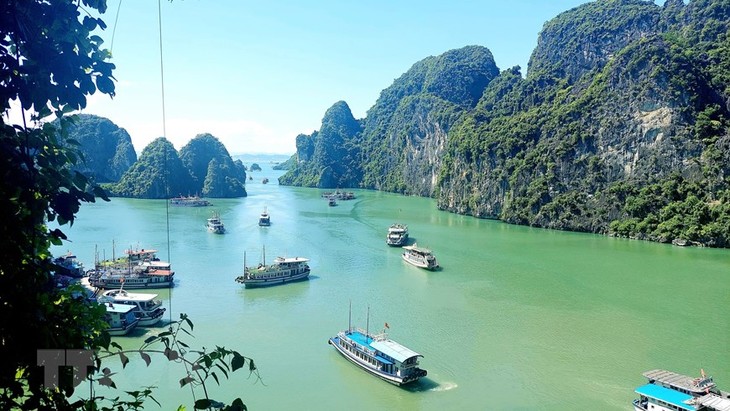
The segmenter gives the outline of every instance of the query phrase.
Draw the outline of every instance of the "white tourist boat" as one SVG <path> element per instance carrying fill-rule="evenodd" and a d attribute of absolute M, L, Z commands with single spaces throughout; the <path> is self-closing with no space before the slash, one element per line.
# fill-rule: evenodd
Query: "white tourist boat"
<path fill-rule="evenodd" d="M 174 206 L 193 207 L 201 207 L 213 205 L 210 202 L 197 196 L 179 196 L 181 197 L 170 198 L 170 204 Z"/>
<path fill-rule="evenodd" d="M 108 331 L 111 336 L 119 336 L 128 334 L 131 331 L 138 325 L 139 321 L 133 312 L 134 306 L 123 304 L 117 304 L 108 302 L 104 304 L 106 311 L 105 319 L 109 326 Z"/>
<path fill-rule="evenodd" d="M 406 251 L 402 254 L 402 258 L 407 262 L 415 266 L 431 270 L 435 270 L 439 268 L 439 265 L 431 250 L 417 246 L 417 243 L 412 246 L 405 246 L 402 248 Z"/>
<path fill-rule="evenodd" d="M 123 289 L 109 290 L 102 293 L 96 300 L 102 303 L 110 302 L 116 304 L 124 304 L 133 306 L 133 312 L 135 316 L 139 321 L 139 326 L 143 327 L 156 325 L 161 320 L 166 310 L 162 305 L 162 301 L 156 298 L 158 294 L 135 293 L 131 293 Z"/>
<path fill-rule="evenodd" d="M 221 220 L 219 214 L 214 212 L 212 216 L 207 219 L 206 226 L 207 230 L 212 233 L 219 234 L 224 234 L 226 230 L 224 225 Z"/>
<path fill-rule="evenodd" d="M 265 209 L 260 215 L 258 223 L 259 226 L 271 226 L 270 215 L 265 207 Z"/>
<path fill-rule="evenodd" d="M 390 326 L 385 322 L 385 327 L 380 334 L 373 335 L 366 329 L 352 328 L 351 319 L 347 330 L 340 331 L 336 336 L 330 338 L 328 342 L 342 355 L 351 362 L 369 373 L 395 385 L 402 385 L 412 383 L 427 375 L 427 371 L 419 367 L 419 359 L 422 355 L 388 338 L 384 330 Z"/>
<path fill-rule="evenodd" d="M 248 287 L 261 287 L 297 281 L 306 279 L 310 273 L 310 268 L 307 263 L 310 259 L 299 257 L 277 257 L 271 265 L 265 265 L 265 250 L 263 256 L 262 263 L 255 267 L 246 267 L 246 260 L 244 252 L 244 274 L 234 280 Z"/>
<path fill-rule="evenodd" d="M 92 287 L 108 289 L 119 289 L 123 287 L 128 289 L 169 288 L 174 284 L 174 272 L 170 268 L 169 263 L 159 262 L 146 262 L 134 267 L 126 269 L 111 268 L 89 271 L 89 283 Z"/>
<path fill-rule="evenodd" d="M 408 229 L 407 225 L 398 223 L 395 223 L 389 227 L 388 232 L 386 237 L 386 241 L 387 245 L 392 246 L 403 246 L 407 244 L 409 238 Z"/>
<path fill-rule="evenodd" d="M 730 393 L 718 389 L 713 379 L 705 375 L 704 370 L 701 370 L 701 376 L 695 378 L 664 370 L 659 369 L 648 371 L 643 374 L 649 382 L 634 390 L 640 397 L 633 401 L 634 411 L 730 411 Z"/>

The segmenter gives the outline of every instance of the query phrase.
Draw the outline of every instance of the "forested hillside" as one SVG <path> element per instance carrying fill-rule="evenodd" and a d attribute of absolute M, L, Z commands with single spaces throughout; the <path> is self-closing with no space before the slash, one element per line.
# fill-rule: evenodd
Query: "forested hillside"
<path fill-rule="evenodd" d="M 76 166 L 77 170 L 92 178 L 98 183 L 118 182 L 121 177 L 132 165 L 137 160 L 137 156 L 128 133 L 107 119 L 99 116 L 84 114 L 79 114 L 68 128 L 68 138 L 77 141 L 84 159 Z"/>
<path fill-rule="evenodd" d="M 439 209 L 533 226 L 723 247 L 730 246 L 730 64 L 730 5 L 727 0 L 667 0 L 662 7 L 644 0 L 598 0 L 567 11 L 545 23 L 523 79 L 520 66 L 498 71 L 488 49 L 474 45 L 420 61 L 384 91 L 363 120 L 345 119 L 347 124 L 362 124 L 362 129 L 342 127 L 341 141 L 322 135 L 324 130 L 297 138 L 296 164 L 281 178 L 280 183 L 326 187 L 359 187 L 436 197 Z M 318 139 L 331 140 L 330 156 L 313 156 Z"/>

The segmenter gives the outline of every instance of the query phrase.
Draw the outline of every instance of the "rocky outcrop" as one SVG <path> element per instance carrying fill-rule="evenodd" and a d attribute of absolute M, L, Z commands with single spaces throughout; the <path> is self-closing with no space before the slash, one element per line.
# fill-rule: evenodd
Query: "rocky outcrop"
<path fill-rule="evenodd" d="M 77 141 L 83 158 L 76 167 L 77 170 L 92 178 L 98 183 L 118 182 L 122 176 L 137 160 L 137 156 L 128 133 L 106 118 L 87 114 L 79 114 L 68 129 L 66 138 Z"/>

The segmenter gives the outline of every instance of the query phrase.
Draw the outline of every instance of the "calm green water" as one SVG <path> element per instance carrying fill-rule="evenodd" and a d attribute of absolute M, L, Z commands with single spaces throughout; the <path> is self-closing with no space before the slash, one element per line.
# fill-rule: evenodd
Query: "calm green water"
<path fill-rule="evenodd" d="M 178 281 L 172 290 L 158 290 L 174 320 L 184 311 L 195 322 L 194 338 L 185 341 L 194 347 L 225 345 L 257 360 L 263 382 L 240 370 L 219 387 L 211 380 L 211 397 L 228 401 L 240 396 L 251 410 L 445 410 L 627 410 L 645 371 L 658 367 L 697 376 L 701 367 L 726 390 L 730 390 L 730 251 L 687 248 L 589 235 L 527 228 L 436 211 L 434 200 L 357 190 L 357 198 L 329 208 L 319 190 L 277 186 L 278 173 L 263 164 L 264 172 L 253 173 L 246 199 L 215 200 L 212 208 L 169 208 L 169 245 L 164 201 L 115 199 L 108 203 L 84 205 L 74 226 L 66 232 L 73 241 L 56 251 L 76 253 L 87 266 L 92 266 L 95 245 L 109 259 L 114 239 L 118 256 L 128 246 L 160 249 L 159 257 L 171 260 Z M 389 336 L 425 356 L 420 363 L 430 374 L 417 385 L 405 389 L 392 386 L 357 369 L 326 343 L 328 338 L 347 326 L 349 301 L 353 307 L 353 324 L 365 327 L 368 304 L 371 330 L 390 323 Z M 135 357 L 116 383 L 126 390 L 154 384 L 163 409 L 174 409 L 182 402 L 192 409 L 191 391 L 179 388 L 178 380 L 186 375 L 182 366 L 156 357 L 149 368 Z M 312 270 L 311 280 L 267 289 L 245 289 L 233 280 L 242 270 L 244 251 L 250 266 L 260 261 L 262 245 L 266 247 L 267 262 L 280 255 L 309 257 Z M 403 263 L 399 249 L 385 246 L 386 228 L 394 222 L 405 222 L 417 244 L 433 249 L 444 270 L 430 273 Z M 207 233 L 203 224 L 212 211 L 219 211 L 229 233 L 222 236 Z M 120 337 L 115 340 L 126 347 L 138 347 L 146 337 L 165 328 L 142 329 L 132 337 Z M 257 227 L 257 218 L 266 206 L 273 222 L 268 228 Z M 265 175 L 272 180 L 267 186 L 259 183 Z"/>

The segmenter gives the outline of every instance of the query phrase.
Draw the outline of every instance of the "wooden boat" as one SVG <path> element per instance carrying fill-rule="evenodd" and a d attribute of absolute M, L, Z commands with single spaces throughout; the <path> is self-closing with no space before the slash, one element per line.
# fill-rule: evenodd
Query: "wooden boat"
<path fill-rule="evenodd" d="M 648 371 L 643 374 L 649 382 L 635 389 L 640 398 L 633 400 L 634 411 L 730 411 L 730 393 L 719 390 L 712 378 L 705 375 L 704 370 L 701 370 L 701 376 L 696 378 L 691 377 L 664 370 L 659 369 Z"/>
<path fill-rule="evenodd" d="M 85 272 L 83 265 L 77 258 L 75 255 L 70 252 L 66 254 L 53 259 L 53 263 L 55 266 L 55 274 L 63 275 L 75 278 L 80 278 L 84 276 Z"/>
<path fill-rule="evenodd" d="M 402 258 L 407 262 L 415 266 L 431 270 L 435 270 L 440 267 L 437 261 L 431 250 L 424 248 L 418 247 L 416 243 L 412 246 L 404 246 L 403 249 L 407 251 L 402 254 Z"/>
<path fill-rule="evenodd" d="M 343 356 L 351 362 L 367 372 L 392 384 L 400 386 L 414 382 L 427 375 L 427 371 L 419 367 L 418 358 L 423 356 L 388 338 L 384 330 L 390 326 L 386 323 L 382 333 L 373 336 L 368 330 L 352 329 L 351 320 L 347 330 L 340 331 L 336 336 L 330 338 L 328 342 Z"/>
<path fill-rule="evenodd" d="M 244 274 L 234 280 L 244 285 L 248 288 L 253 287 L 262 287 L 297 281 L 306 279 L 310 273 L 310 268 L 307 263 L 310 259 L 299 257 L 288 258 L 282 257 L 277 257 L 271 265 L 265 265 L 265 250 L 263 256 L 262 263 L 255 267 L 246 267 L 245 252 L 244 255 Z"/>
<path fill-rule="evenodd" d="M 398 223 L 395 223 L 389 227 L 388 232 L 386 237 L 386 241 L 387 245 L 397 247 L 406 245 L 409 237 L 407 225 Z"/>
<path fill-rule="evenodd" d="M 116 304 L 123 304 L 133 306 L 132 312 L 139 321 L 139 326 L 143 327 L 156 325 L 161 320 L 166 310 L 162 305 L 162 301 L 156 298 L 158 294 L 135 293 L 131 293 L 121 288 L 117 290 L 109 290 L 102 293 L 96 300 L 102 303 L 106 303 L 110 302 Z"/>
<path fill-rule="evenodd" d="M 170 288 L 174 283 L 174 271 L 171 270 L 169 263 L 161 262 L 147 262 L 137 266 L 126 268 L 128 269 L 110 268 L 92 270 L 88 272 L 89 276 L 89 283 L 92 287 L 108 289 L 119 289 L 123 287 L 129 289 L 164 288 Z"/>
<path fill-rule="evenodd" d="M 131 331 L 138 325 L 139 321 L 133 313 L 133 305 L 117 304 L 106 302 L 108 303 L 104 303 L 106 310 L 105 320 L 109 325 L 108 331 L 111 336 L 119 336 L 128 334 Z"/>

